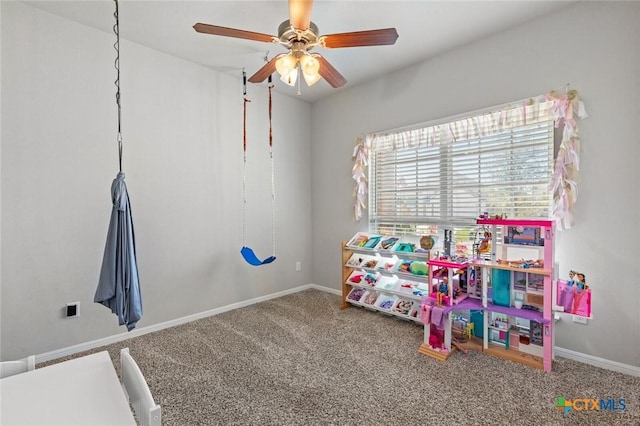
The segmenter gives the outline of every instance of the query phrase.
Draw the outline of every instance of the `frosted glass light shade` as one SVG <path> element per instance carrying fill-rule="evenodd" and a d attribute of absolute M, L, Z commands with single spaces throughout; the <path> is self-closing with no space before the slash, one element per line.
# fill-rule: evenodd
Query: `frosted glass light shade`
<path fill-rule="evenodd" d="M 314 57 L 307 54 L 300 57 L 300 62 L 303 73 L 313 74 L 317 74 L 319 70 L 320 66 L 319 61 Z"/>
<path fill-rule="evenodd" d="M 313 74 L 309 74 L 305 72 L 303 74 L 304 79 L 308 86 L 311 86 L 320 80 L 321 76 L 317 73 Z"/>
<path fill-rule="evenodd" d="M 321 78 L 318 72 L 320 68 L 320 64 L 317 59 L 310 55 L 303 55 L 300 59 L 300 65 L 303 76 L 308 86 L 311 86 L 317 82 Z"/>
<path fill-rule="evenodd" d="M 286 84 L 290 86 L 294 86 L 297 80 L 298 74 L 298 69 L 299 68 L 295 67 L 294 68 L 290 70 L 288 74 L 281 75 L 281 76 L 280 80 L 284 82 Z"/>
<path fill-rule="evenodd" d="M 283 56 L 276 61 L 276 69 L 282 77 L 286 76 L 290 74 L 292 70 L 296 68 L 297 62 L 296 58 L 292 54 L 288 54 Z"/>

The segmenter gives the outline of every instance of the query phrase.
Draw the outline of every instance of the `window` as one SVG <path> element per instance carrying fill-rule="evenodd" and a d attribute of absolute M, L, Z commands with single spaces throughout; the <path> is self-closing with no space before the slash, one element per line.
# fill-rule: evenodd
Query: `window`
<path fill-rule="evenodd" d="M 505 213 L 509 217 L 550 217 L 553 199 L 550 187 L 553 170 L 554 126 L 549 113 L 551 102 L 530 103 L 516 108 L 506 107 L 498 111 L 474 115 L 431 126 L 383 135 L 372 135 L 369 174 L 369 227 L 371 232 L 386 234 L 436 234 L 438 227 L 464 231 L 465 241 L 475 226 L 475 220 L 483 211 L 492 214 Z"/>

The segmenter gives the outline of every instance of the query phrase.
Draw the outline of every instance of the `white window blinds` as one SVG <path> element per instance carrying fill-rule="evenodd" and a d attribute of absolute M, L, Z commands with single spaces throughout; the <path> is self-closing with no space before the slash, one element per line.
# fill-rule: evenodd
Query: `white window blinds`
<path fill-rule="evenodd" d="M 461 227 L 473 225 L 478 215 L 486 211 L 492 214 L 504 213 L 511 217 L 550 217 L 552 202 L 551 181 L 553 168 L 554 128 L 547 101 L 468 117 L 433 126 L 385 135 L 373 135 L 369 172 L 369 211 L 370 231 L 375 232 L 397 234 L 429 234 L 429 225 L 443 225 L 449 227 Z"/>

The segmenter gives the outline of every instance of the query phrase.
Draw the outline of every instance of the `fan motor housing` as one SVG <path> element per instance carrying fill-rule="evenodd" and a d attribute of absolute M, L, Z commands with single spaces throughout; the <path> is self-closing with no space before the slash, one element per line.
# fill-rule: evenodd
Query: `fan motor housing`
<path fill-rule="evenodd" d="M 315 23 L 311 22 L 308 29 L 303 31 L 295 28 L 291 25 L 290 20 L 286 20 L 279 25 L 278 32 L 278 37 L 283 44 L 291 48 L 295 42 L 302 42 L 306 46 L 312 47 L 318 44 L 319 35 L 319 30 Z"/>

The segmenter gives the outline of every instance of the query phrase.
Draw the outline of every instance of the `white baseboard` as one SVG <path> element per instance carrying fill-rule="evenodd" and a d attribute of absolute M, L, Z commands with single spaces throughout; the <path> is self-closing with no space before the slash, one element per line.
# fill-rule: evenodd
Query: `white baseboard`
<path fill-rule="evenodd" d="M 625 364 L 615 361 L 609 360 L 578 352 L 562 348 L 555 346 L 555 355 L 580 362 L 597 367 L 622 373 L 633 376 L 640 377 L 640 367 Z"/>
<path fill-rule="evenodd" d="M 106 337 L 36 355 L 36 362 L 39 363 L 48 361 L 122 341 L 132 338 L 197 320 L 269 300 L 306 290 L 311 288 L 324 291 L 335 292 L 331 289 L 313 284 L 308 284 L 302 286 L 251 299 L 179 318 L 141 328 L 137 328 L 132 331 Z"/>
<path fill-rule="evenodd" d="M 339 296 L 343 295 L 342 294 L 341 290 L 338 290 L 325 287 L 314 284 L 308 284 L 308 288 L 312 288 L 318 290 L 334 294 Z"/>
<path fill-rule="evenodd" d="M 341 295 L 341 291 L 317 285 L 312 283 L 291 289 L 239 302 L 187 316 L 149 326 L 135 329 L 132 331 L 99 339 L 36 355 L 36 363 L 44 362 L 126 340 L 153 332 L 172 327 L 251 305 L 309 289 L 319 290 L 334 294 Z M 640 378 L 640 367 L 625 364 L 562 348 L 555 346 L 555 355 L 597 367 L 635 376 Z"/>

